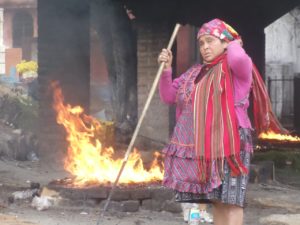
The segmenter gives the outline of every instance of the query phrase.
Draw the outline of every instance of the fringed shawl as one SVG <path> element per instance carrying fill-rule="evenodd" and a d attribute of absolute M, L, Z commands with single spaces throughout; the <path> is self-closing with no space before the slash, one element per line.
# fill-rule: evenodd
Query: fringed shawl
<path fill-rule="evenodd" d="M 217 174 L 221 179 L 223 176 L 223 170 L 224 160 L 226 160 L 231 169 L 233 175 L 237 175 L 244 174 L 248 172 L 244 166 L 240 159 L 240 141 L 237 121 L 234 107 L 233 88 L 232 82 L 225 53 L 208 65 L 209 69 L 205 76 L 196 85 L 194 97 L 194 118 L 195 140 L 195 147 L 196 153 L 199 159 L 200 182 L 207 182 L 211 175 L 211 168 L 212 162 L 215 162 L 217 170 Z"/>

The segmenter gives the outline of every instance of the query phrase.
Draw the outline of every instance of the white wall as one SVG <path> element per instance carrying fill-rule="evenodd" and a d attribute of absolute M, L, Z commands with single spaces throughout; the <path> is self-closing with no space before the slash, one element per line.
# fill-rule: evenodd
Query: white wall
<path fill-rule="evenodd" d="M 3 37 L 4 39 L 3 30 L 3 8 L 0 8 L 0 74 L 4 74 L 5 72 L 5 48 L 3 44 Z"/>
<path fill-rule="evenodd" d="M 300 6 L 281 17 L 265 28 L 265 34 L 266 46 L 265 52 L 266 68 L 265 67 L 266 82 L 268 78 L 273 79 L 288 79 L 293 80 L 295 73 L 300 73 Z M 290 124 L 293 118 L 294 109 L 293 105 L 294 91 L 292 81 L 273 81 L 271 83 L 271 88 L 269 91 L 274 111 L 284 124 L 285 123 Z"/>
<path fill-rule="evenodd" d="M 266 53 L 265 55 L 266 59 L 266 63 L 275 63 L 286 64 L 293 63 L 293 68 L 295 72 L 300 73 L 300 26 L 300 6 L 290 12 L 281 17 L 265 28 L 266 44 Z"/>

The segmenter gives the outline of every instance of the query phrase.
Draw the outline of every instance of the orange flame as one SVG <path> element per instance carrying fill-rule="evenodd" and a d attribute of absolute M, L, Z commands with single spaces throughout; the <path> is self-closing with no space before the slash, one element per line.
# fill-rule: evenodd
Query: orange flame
<path fill-rule="evenodd" d="M 83 109 L 79 106 L 72 107 L 68 104 L 65 105 L 62 91 L 57 82 L 51 83 L 54 91 L 54 101 L 53 106 L 57 114 L 57 123 L 63 125 L 67 134 L 67 140 L 69 144 L 68 149 L 68 154 L 65 160 L 64 165 L 65 169 L 75 177 L 74 184 L 80 186 L 93 183 L 107 183 L 114 182 L 124 159 L 113 159 L 114 154 L 114 150 L 112 147 L 106 148 L 103 147 L 100 139 L 98 138 L 103 130 L 100 122 L 94 118 L 85 114 Z M 158 152 L 155 152 L 152 164 L 149 170 L 145 170 L 141 156 L 141 154 L 135 149 L 130 155 L 121 177 L 120 178 L 119 183 L 135 183 L 157 181 L 163 180 L 163 167 L 158 159 L 160 155 Z"/>
<path fill-rule="evenodd" d="M 300 142 L 300 137 L 296 136 L 281 134 L 276 133 L 272 131 L 269 131 L 265 133 L 261 133 L 259 136 L 260 139 L 273 140 L 283 141 L 296 142 Z"/>

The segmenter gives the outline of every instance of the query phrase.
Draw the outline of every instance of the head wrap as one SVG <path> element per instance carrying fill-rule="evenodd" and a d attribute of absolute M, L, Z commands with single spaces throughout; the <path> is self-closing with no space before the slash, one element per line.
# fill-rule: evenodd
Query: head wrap
<path fill-rule="evenodd" d="M 197 39 L 198 39 L 203 35 L 212 35 L 222 40 L 224 40 L 228 42 L 236 39 L 240 39 L 240 37 L 238 33 L 229 25 L 223 21 L 217 18 L 203 24 L 199 30 L 198 34 L 197 35 Z"/>

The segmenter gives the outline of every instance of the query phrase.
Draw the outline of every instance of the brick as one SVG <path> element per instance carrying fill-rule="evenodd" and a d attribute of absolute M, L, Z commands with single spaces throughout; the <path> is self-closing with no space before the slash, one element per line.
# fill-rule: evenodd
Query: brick
<path fill-rule="evenodd" d="M 86 192 L 87 199 L 88 198 L 105 199 L 108 197 L 108 191 L 109 189 L 105 187 L 90 187 L 92 188 L 88 188 L 85 190 Z"/>
<path fill-rule="evenodd" d="M 91 207 L 98 207 L 98 201 L 95 199 L 78 200 L 71 199 L 65 198 L 61 198 L 63 199 L 60 199 L 57 205 L 57 206 L 64 207 L 76 207 L 80 206 Z"/>
<path fill-rule="evenodd" d="M 137 212 L 139 209 L 140 205 L 140 201 L 128 200 L 130 201 L 123 201 L 121 204 L 121 211 L 124 212 Z"/>
<path fill-rule="evenodd" d="M 148 188 L 145 188 L 141 189 L 136 189 L 131 192 L 131 199 L 134 200 L 139 200 L 150 199 L 151 197 L 151 190 Z"/>
<path fill-rule="evenodd" d="M 144 106 L 144 102 L 145 102 L 147 98 L 155 76 L 158 70 L 157 57 L 162 48 L 165 47 L 167 42 L 169 38 L 166 25 L 162 25 L 158 26 L 154 24 L 140 23 L 138 26 L 138 38 L 137 42 L 138 66 L 138 113 L 140 114 Z M 157 96 L 153 98 L 151 105 L 148 110 L 147 115 L 144 121 L 140 132 L 142 136 L 149 137 L 149 140 L 156 140 L 160 142 L 164 141 L 169 138 L 169 122 L 168 118 L 169 108 L 166 106 L 162 105 L 159 97 L 156 93 Z M 158 121 L 154 118 L 149 119 L 149 115 L 167 115 L 163 120 Z M 146 145 L 150 143 L 145 143 Z"/>
<path fill-rule="evenodd" d="M 146 199 L 148 200 L 144 200 L 143 199 L 141 208 L 146 210 L 155 211 L 160 211 L 162 210 L 163 202 L 161 201 L 150 199 Z"/>
<path fill-rule="evenodd" d="M 89 198 L 98 199 L 106 199 L 108 196 L 108 188 L 106 187 L 100 187 L 100 186 L 84 188 L 73 188 L 56 185 L 48 185 L 48 187 L 58 192 L 60 192 L 59 193 L 61 197 L 76 200 L 85 200 Z"/>
<path fill-rule="evenodd" d="M 107 211 L 121 211 L 122 209 L 121 202 L 114 201 L 110 201 L 108 206 Z M 101 201 L 100 205 L 100 209 L 103 210 L 105 205 L 107 201 L 108 200 L 105 200 Z"/>
<path fill-rule="evenodd" d="M 112 195 L 111 200 L 117 201 L 121 201 L 128 200 L 130 199 L 131 191 L 133 190 L 127 189 L 119 189 L 117 187 Z"/>
<path fill-rule="evenodd" d="M 173 200 L 167 200 L 163 203 L 162 208 L 162 210 L 165 211 L 173 213 L 181 213 L 182 211 L 182 209 L 180 203 L 176 202 Z"/>
<path fill-rule="evenodd" d="M 164 187 L 155 187 L 157 188 L 153 188 L 151 193 L 151 197 L 152 199 L 162 201 L 169 200 L 173 199 L 174 195 L 174 191 L 170 189 L 168 189 Z"/>

